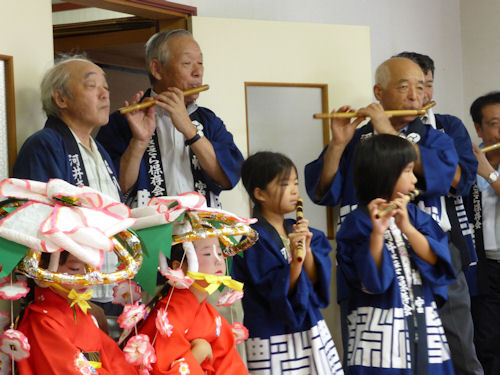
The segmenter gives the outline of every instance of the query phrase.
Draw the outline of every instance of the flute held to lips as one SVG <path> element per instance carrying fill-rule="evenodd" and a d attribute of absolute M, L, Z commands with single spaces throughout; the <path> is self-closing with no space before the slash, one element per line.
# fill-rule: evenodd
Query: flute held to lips
<path fill-rule="evenodd" d="M 398 207 L 396 203 L 392 203 L 384 209 L 378 212 L 375 216 L 378 219 L 384 217 Z M 417 189 L 412 192 L 408 194 L 407 194 L 403 197 L 408 200 L 406 201 L 408 202 L 412 200 L 418 196 L 421 192 Z"/>
<path fill-rule="evenodd" d="M 388 110 L 383 112 L 392 117 L 403 116 L 421 116 L 425 115 L 426 111 L 437 104 L 435 101 L 431 101 L 426 105 L 420 109 L 408 110 Z M 312 116 L 316 119 L 335 118 L 350 118 L 361 117 L 357 112 L 336 112 L 334 113 L 321 113 L 315 114 Z"/>
<path fill-rule="evenodd" d="M 135 111 L 140 110 L 151 107 L 152 106 L 157 103 L 157 100 L 152 100 L 143 102 L 133 105 L 129 106 L 120 108 L 119 110 L 120 114 L 124 114 Z M 209 89 L 209 85 L 203 85 L 198 87 L 190 89 L 184 91 L 183 93 L 184 97 L 196 94 Z"/>
<path fill-rule="evenodd" d="M 500 143 L 498 143 L 488 146 L 482 148 L 481 151 L 484 153 L 495 150 L 499 148 L 500 148 Z"/>
<path fill-rule="evenodd" d="M 304 257 L 304 245 L 303 240 L 302 240 L 298 242 L 296 249 L 297 260 L 299 263 L 303 261 Z M 297 222 L 303 219 L 303 201 L 300 197 L 297 201 L 296 212 L 296 220 Z"/>

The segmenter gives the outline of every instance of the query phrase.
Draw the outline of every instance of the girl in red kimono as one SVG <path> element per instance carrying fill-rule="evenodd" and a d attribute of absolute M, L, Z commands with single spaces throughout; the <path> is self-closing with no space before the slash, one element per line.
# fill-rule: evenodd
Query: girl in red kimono
<path fill-rule="evenodd" d="M 71 294 L 56 286 L 46 287 L 35 286 L 35 301 L 26 308 L 18 330 L 25 334 L 31 347 L 29 357 L 18 362 L 19 375 L 70 375 L 89 374 L 137 375 L 136 369 L 125 361 L 124 355 L 115 342 L 99 328 L 95 319 L 87 310 L 88 306 L 85 299 L 79 299 L 80 295 L 84 295 L 88 286 L 74 287 L 76 293 Z M 85 264 L 74 256 L 65 251 L 61 253 L 58 272 L 70 274 L 85 274 Z M 72 299 L 68 295 L 77 297 Z"/>
<path fill-rule="evenodd" d="M 157 375 L 164 374 L 210 374 L 239 375 L 249 373 L 237 352 L 231 327 L 227 321 L 205 300 L 209 293 L 203 289 L 209 285 L 205 280 L 197 280 L 187 289 L 170 288 L 165 297 L 158 302 L 142 326 L 139 333 L 147 334 L 155 349 L 157 360 L 153 365 L 153 374 Z M 218 238 L 214 237 L 198 240 L 193 242 L 198 261 L 198 272 L 206 274 L 220 276 L 225 276 L 226 267 Z M 180 268 L 184 253 L 183 248 L 181 244 L 172 246 L 171 259 L 171 264 L 174 269 Z M 158 314 L 164 314 L 166 309 L 167 316 L 164 320 L 168 328 L 166 334 L 162 334 L 157 330 L 155 322 Z M 187 271 L 187 264 L 185 259 L 182 264 L 183 272 Z"/>

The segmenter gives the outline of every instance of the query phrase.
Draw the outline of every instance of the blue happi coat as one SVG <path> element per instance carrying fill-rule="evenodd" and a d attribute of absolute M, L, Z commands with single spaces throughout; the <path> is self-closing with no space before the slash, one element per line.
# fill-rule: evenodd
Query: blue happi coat
<path fill-rule="evenodd" d="M 317 276 L 317 282 L 313 285 L 303 268 L 297 281 L 295 290 L 289 294 L 290 270 L 286 250 L 277 232 L 264 220 L 259 217 L 259 222 L 251 226 L 259 233 L 259 240 L 250 248 L 243 252 L 243 257 L 235 256 L 232 265 L 232 278 L 244 282 L 243 306 L 244 310 L 244 324 L 249 330 L 249 338 L 246 342 L 248 367 L 250 372 L 262 370 L 261 374 L 281 374 L 283 364 L 289 369 L 295 369 L 297 374 L 342 374 L 340 361 L 330 334 L 319 309 L 324 308 L 329 304 L 329 288 L 331 276 L 331 262 L 329 256 L 331 247 L 325 235 L 319 230 L 309 228 L 312 233 L 311 248 L 314 254 Z M 295 221 L 287 218 L 285 225 L 290 230 Z M 255 355 L 257 348 L 260 354 Z"/>
<path fill-rule="evenodd" d="M 417 143 L 419 147 L 424 176 L 418 176 L 417 188 L 423 190 L 422 200 L 429 209 L 433 218 L 439 221 L 441 214 L 440 196 L 448 194 L 458 163 L 458 156 L 451 138 L 423 123 L 417 118 L 407 126 L 416 126 L 421 133 Z M 318 204 L 328 206 L 334 206 L 340 203 L 340 220 L 357 207 L 356 191 L 353 184 L 354 164 L 354 157 L 356 145 L 363 139 L 373 134 L 373 125 L 370 123 L 356 130 L 351 140 L 343 152 L 337 172 L 330 187 L 319 200 L 315 200 L 314 196 L 318 185 L 326 149 L 323 150 L 318 159 L 306 165 L 305 170 L 306 189 L 310 198 Z M 416 139 L 409 133 L 406 138 L 412 142 Z"/>
<path fill-rule="evenodd" d="M 231 189 L 239 182 L 241 165 L 243 161 L 243 156 L 235 144 L 232 135 L 226 128 L 222 120 L 209 109 L 200 106 L 190 116 L 200 123 L 204 136 L 212 143 L 218 162 L 231 184 L 229 188 L 223 188 L 207 175 L 200 166 L 194 153 L 190 150 L 191 168 L 193 174 L 194 184 L 192 190 L 204 195 L 209 206 L 214 207 L 220 206 L 218 198 L 221 191 Z M 99 131 L 97 138 L 108 152 L 115 166 L 116 170 L 120 171 L 120 159 L 127 148 L 132 137 L 132 133 L 125 116 L 115 112 L 110 117 L 110 122 Z M 140 166 L 137 182 L 131 191 L 127 192 L 127 203 L 131 203 L 136 194 L 140 195 L 144 192 L 152 193 L 154 189 L 148 175 L 147 161 L 148 155 L 145 151 Z M 157 195 L 168 195 L 167 191 Z M 149 95 L 147 91 L 145 96 Z"/>
<path fill-rule="evenodd" d="M 407 323 L 404 316 L 400 288 L 397 281 L 395 268 L 388 247 L 384 244 L 381 266 L 377 268 L 370 251 L 370 237 L 373 228 L 370 218 L 363 210 L 357 209 L 346 216 L 336 238 L 338 269 L 343 276 L 340 280 L 339 290 L 349 289 L 349 298 L 347 302 L 347 320 L 348 328 L 346 364 L 348 374 L 398 374 L 411 375 L 411 357 L 407 350 L 409 343 Z M 444 287 L 455 279 L 447 244 L 447 236 L 430 216 L 419 210 L 414 204 L 408 204 L 408 211 L 411 223 L 426 237 L 432 250 L 438 257 L 437 264 L 433 266 L 418 257 L 410 247 L 409 254 L 413 259 L 422 279 L 422 296 L 425 302 L 425 317 L 427 338 L 428 374 L 454 374 L 448 345 L 433 296 L 437 293 L 443 295 Z"/>
<path fill-rule="evenodd" d="M 417 188 L 424 192 L 419 198 L 437 222 L 441 217 L 441 206 L 440 197 L 448 193 L 458 164 L 458 156 L 451 138 L 445 134 L 422 123 L 418 117 L 407 127 L 414 126 L 419 132 L 418 141 L 424 176 L 418 176 Z M 317 159 L 305 166 L 305 182 L 308 196 L 319 205 L 333 206 L 340 204 L 339 221 L 342 222 L 346 215 L 357 208 L 358 202 L 353 181 L 354 167 L 354 158 L 356 146 L 360 140 L 373 135 L 373 127 L 370 123 L 356 130 L 351 140 L 343 152 L 337 172 L 330 187 L 319 200 L 315 200 L 314 196 L 319 183 L 326 147 Z M 348 290 L 339 290 L 338 299 L 340 301 L 348 297 Z M 413 134 L 406 135 L 410 141 L 417 139 Z M 341 273 L 337 272 L 337 278 L 342 278 Z M 338 284 L 342 285 L 339 279 Z"/>
<path fill-rule="evenodd" d="M 47 182 L 51 179 L 58 178 L 77 186 L 86 184 L 81 177 L 86 176 L 85 168 L 81 159 L 76 158 L 71 152 L 79 153 L 77 144 L 70 132 L 68 126 L 61 120 L 53 116 L 48 116 L 44 128 L 35 133 L 26 139 L 17 156 L 13 170 L 13 177 L 17 178 L 34 180 L 43 182 Z M 109 155 L 100 143 L 95 141 L 99 152 L 103 158 L 109 174 L 121 196 L 121 191 L 116 178 L 117 175 Z M 68 149 L 68 137 L 74 145 L 73 150 Z M 75 160 L 78 162 L 78 166 L 71 162 Z"/>

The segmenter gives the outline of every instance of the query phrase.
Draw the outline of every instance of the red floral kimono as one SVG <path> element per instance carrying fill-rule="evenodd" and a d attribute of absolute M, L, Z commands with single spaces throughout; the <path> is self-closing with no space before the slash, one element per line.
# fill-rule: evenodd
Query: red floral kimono
<path fill-rule="evenodd" d="M 236 349 L 231 327 L 227 321 L 205 300 L 200 304 L 194 295 L 187 289 L 175 289 L 168 307 L 168 321 L 173 327 L 170 335 L 162 335 L 156 330 L 155 321 L 158 309 L 165 307 L 168 300 L 168 296 L 161 300 L 148 317 L 141 328 L 140 333 L 147 334 L 154 343 L 157 358 L 157 362 L 153 366 L 153 374 L 188 374 L 192 375 L 203 374 L 240 375 L 249 374 Z M 213 360 L 206 359 L 200 365 L 190 351 L 191 347 L 190 342 L 197 338 L 202 338 L 212 345 Z"/>
<path fill-rule="evenodd" d="M 70 375 L 91 374 L 136 375 L 137 371 L 134 367 L 126 362 L 124 355 L 115 342 L 100 329 L 90 313 L 86 314 L 76 305 L 72 309 L 66 300 L 48 288 L 36 287 L 35 292 L 35 301 L 27 307 L 18 329 L 27 336 L 31 348 L 29 357 L 19 362 L 18 367 L 20 375 Z"/>

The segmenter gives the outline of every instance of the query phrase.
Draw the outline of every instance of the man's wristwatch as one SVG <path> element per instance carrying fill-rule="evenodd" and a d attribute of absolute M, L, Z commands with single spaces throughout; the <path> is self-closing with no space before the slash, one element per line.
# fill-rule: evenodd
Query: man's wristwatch
<path fill-rule="evenodd" d="M 491 184 L 497 181 L 499 177 L 499 173 L 500 172 L 494 171 L 488 176 L 487 181 L 490 185 Z"/>
<path fill-rule="evenodd" d="M 197 141 L 203 137 L 204 137 L 203 131 L 201 130 L 197 130 L 197 134 L 191 138 L 185 141 L 185 146 L 190 146 Z"/>

